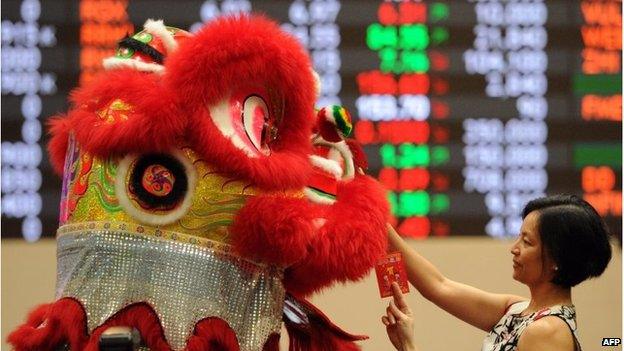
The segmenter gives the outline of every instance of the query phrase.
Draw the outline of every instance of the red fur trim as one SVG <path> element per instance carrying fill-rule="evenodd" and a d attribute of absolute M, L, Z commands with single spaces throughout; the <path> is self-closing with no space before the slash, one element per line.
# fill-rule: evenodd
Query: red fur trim
<path fill-rule="evenodd" d="M 312 219 L 315 217 L 307 200 L 275 196 L 258 196 L 247 201 L 245 205 L 237 214 L 231 229 L 233 244 L 238 253 L 244 257 L 263 262 L 286 266 L 301 259 L 306 254 L 313 231 Z"/>
<path fill-rule="evenodd" d="M 305 51 L 295 38 L 281 30 L 276 23 L 259 16 L 246 17 L 242 15 L 221 18 L 210 23 L 190 39 L 181 44 L 179 49 L 168 58 L 165 64 L 167 73 L 164 78 L 167 86 L 177 90 L 178 104 L 191 122 L 191 140 L 198 152 L 221 169 L 248 178 L 261 187 L 271 189 L 303 187 L 311 169 L 306 156 L 310 153 L 309 136 L 315 119 L 313 107 L 315 99 L 314 81 L 311 64 Z M 238 85 L 252 86 L 257 85 L 276 92 L 284 99 L 284 116 L 279 128 L 278 139 L 271 144 L 272 155 L 251 159 L 218 132 L 206 108 L 226 97 Z"/>
<path fill-rule="evenodd" d="M 94 330 L 84 351 L 99 351 L 98 346 L 101 334 L 109 328 L 116 326 L 124 326 L 132 328 L 136 328 L 139 332 L 143 341 L 151 351 L 170 351 L 172 350 L 164 338 L 164 334 L 158 318 L 152 307 L 144 303 L 138 303 L 126 307 L 107 320 L 106 322 Z"/>
<path fill-rule="evenodd" d="M 8 342 L 13 345 L 16 351 L 43 349 L 52 349 L 56 344 L 44 344 L 41 342 L 53 342 L 42 327 L 39 332 L 37 329 L 45 320 L 48 314 L 52 304 L 45 304 L 37 307 L 29 313 L 26 323 L 20 325 L 17 329 L 10 333 L 7 339 Z"/>
<path fill-rule="evenodd" d="M 308 254 L 304 260 L 297 263 L 286 271 L 285 280 L 286 289 L 298 295 L 304 296 L 327 286 L 335 281 L 357 280 L 363 278 L 379 258 L 383 256 L 386 250 L 387 240 L 386 223 L 389 217 L 389 208 L 386 198 L 386 193 L 379 183 L 367 176 L 358 175 L 353 181 L 339 184 L 336 204 L 329 206 L 317 205 L 324 208 L 326 223 L 314 236 L 309 246 Z"/>
<path fill-rule="evenodd" d="M 173 147 L 178 139 L 183 137 L 187 124 L 186 118 L 179 114 L 172 102 L 174 96 L 163 88 L 158 75 L 139 72 L 129 69 L 121 69 L 104 73 L 93 82 L 73 92 L 72 100 L 77 109 L 70 112 L 68 116 L 70 125 L 78 143 L 84 150 L 98 156 L 121 155 L 134 152 L 160 152 L 167 151 Z M 125 114 L 129 119 L 107 124 L 96 112 L 107 108 L 116 98 L 132 106 L 132 111 Z"/>
<path fill-rule="evenodd" d="M 52 304 L 43 305 L 38 307 L 30 314 L 26 323 L 20 326 L 8 336 L 8 342 L 12 344 L 16 351 L 53 351 L 55 348 L 64 343 L 69 343 L 72 350 L 83 350 L 85 344 L 87 340 L 86 329 L 86 319 L 84 311 L 80 303 L 72 299 L 62 299 Z"/>
<path fill-rule="evenodd" d="M 186 351 L 239 351 L 240 349 L 238 341 L 235 333 L 226 322 L 219 318 L 208 318 L 201 321 L 196 325 L 194 333 L 189 339 L 187 343 Z"/>
<path fill-rule="evenodd" d="M 63 176 L 65 158 L 66 154 L 71 126 L 68 120 L 65 116 L 56 116 L 49 119 L 47 124 L 49 129 L 49 134 L 52 135 L 47 148 L 49 153 L 52 166 L 54 170 L 59 176 Z"/>

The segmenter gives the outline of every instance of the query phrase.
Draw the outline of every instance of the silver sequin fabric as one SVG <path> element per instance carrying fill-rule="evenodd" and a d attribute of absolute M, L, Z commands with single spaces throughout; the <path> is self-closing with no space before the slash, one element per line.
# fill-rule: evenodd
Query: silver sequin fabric
<path fill-rule="evenodd" d="M 226 250 L 218 250 L 223 246 L 206 247 L 123 231 L 117 226 L 110 229 L 84 229 L 72 232 L 66 230 L 57 239 L 57 298 L 71 297 L 82 303 L 86 311 L 89 331 L 92 331 L 121 309 L 133 303 L 146 302 L 155 310 L 162 324 L 167 341 L 174 350 L 183 349 L 197 322 L 208 317 L 218 317 L 226 321 L 236 333 L 242 351 L 260 351 L 271 333 L 279 333 L 285 293 L 282 281 L 283 271 L 274 267 L 259 265 L 236 256 Z"/>

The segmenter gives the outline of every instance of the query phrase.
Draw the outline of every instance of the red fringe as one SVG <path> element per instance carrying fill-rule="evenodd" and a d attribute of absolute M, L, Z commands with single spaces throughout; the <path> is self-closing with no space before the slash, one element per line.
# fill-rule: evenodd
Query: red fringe
<path fill-rule="evenodd" d="M 285 313 L 284 323 L 289 335 L 289 351 L 356 351 L 360 350 L 359 346 L 354 342 L 368 339 L 368 337 L 363 335 L 355 335 L 346 332 L 336 325 L 321 311 L 305 299 L 287 294 L 286 303 L 291 314 L 299 315 L 300 320 L 294 321 Z"/>
<path fill-rule="evenodd" d="M 124 326 L 137 329 L 141 335 L 142 341 L 151 351 L 172 351 L 166 340 L 158 318 L 152 307 L 145 303 L 134 304 L 124 308 L 88 335 L 85 313 L 80 303 L 70 298 L 65 298 L 53 303 L 39 306 L 30 313 L 26 322 L 9 335 L 8 342 L 13 345 L 15 351 L 55 351 L 60 345 L 68 343 L 71 350 L 90 351 L 98 351 L 99 340 L 102 333 L 110 327 L 117 326 Z M 235 333 L 226 322 L 218 318 L 208 318 L 198 322 L 192 336 L 188 339 L 185 351 L 239 351 L 239 345 Z M 276 342 L 269 338 L 267 342 L 269 349 L 265 345 L 265 350 L 271 351 Z"/>
<path fill-rule="evenodd" d="M 196 325 L 194 333 L 189 339 L 187 343 L 186 351 L 238 351 L 240 350 L 238 341 L 235 333 L 226 322 L 218 318 L 208 318 L 201 321 Z"/>
<path fill-rule="evenodd" d="M 39 306 L 28 316 L 27 322 L 20 326 L 8 336 L 8 342 L 13 345 L 15 351 L 52 351 L 59 345 L 63 343 L 69 343 L 72 350 L 82 350 L 87 341 L 86 324 L 86 320 L 84 311 L 80 303 L 72 299 L 63 299 L 51 304 L 47 304 Z"/>
<path fill-rule="evenodd" d="M 165 340 L 163 331 L 158 318 L 152 307 L 144 303 L 129 305 L 110 318 L 102 325 L 95 329 L 89 339 L 84 351 L 98 351 L 98 345 L 101 334 L 110 327 L 119 326 L 124 326 L 137 329 L 141 336 L 143 343 L 152 351 L 171 351 L 172 349 Z"/>

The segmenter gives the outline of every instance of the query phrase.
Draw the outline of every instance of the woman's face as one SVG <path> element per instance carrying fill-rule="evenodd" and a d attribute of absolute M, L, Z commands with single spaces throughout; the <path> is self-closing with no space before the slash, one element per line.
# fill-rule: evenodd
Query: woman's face
<path fill-rule="evenodd" d="M 538 211 L 533 211 L 526 216 L 522 224 L 520 233 L 517 239 L 511 247 L 511 252 L 513 256 L 513 278 L 518 281 L 527 285 L 533 285 L 545 281 L 550 281 L 554 273 L 554 267 L 547 262 L 544 262 L 544 258 L 548 261 L 546 254 L 542 257 L 542 245 L 539 232 L 538 233 L 539 215 Z"/>

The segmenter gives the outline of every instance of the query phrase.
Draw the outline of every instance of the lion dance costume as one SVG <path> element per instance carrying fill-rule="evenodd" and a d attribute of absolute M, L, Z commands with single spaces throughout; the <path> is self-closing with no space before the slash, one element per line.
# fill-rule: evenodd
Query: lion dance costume
<path fill-rule="evenodd" d="M 346 139 L 351 127 L 350 117 L 341 107 L 323 108 L 317 114 L 313 108 L 318 89 L 308 56 L 293 37 L 281 31 L 275 23 L 258 16 L 234 16 L 213 21 L 194 35 L 150 20 L 144 30 L 121 41 L 116 56 L 104 61 L 107 72 L 73 92 L 71 112 L 52 119 L 49 149 L 54 168 L 63 175 L 60 224 L 57 234 L 57 301 L 37 307 L 9 338 L 16 350 L 55 350 L 64 344 L 72 350 L 97 350 L 99 337 L 110 326 L 127 326 L 138 330 L 147 350 L 173 350 L 277 350 L 282 319 L 290 333 L 290 350 L 354 350 L 357 337 L 343 332 L 303 298 L 335 282 L 361 279 L 385 251 L 388 208 L 383 189 L 371 178 L 364 175 L 365 159 L 356 144 Z"/>

